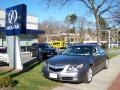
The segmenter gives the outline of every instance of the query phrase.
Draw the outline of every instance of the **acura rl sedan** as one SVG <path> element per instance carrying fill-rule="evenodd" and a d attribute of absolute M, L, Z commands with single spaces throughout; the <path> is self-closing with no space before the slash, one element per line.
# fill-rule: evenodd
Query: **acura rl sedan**
<path fill-rule="evenodd" d="M 107 69 L 108 68 L 109 60 L 106 51 L 98 45 L 96 44 L 80 44 L 78 45 L 74 45 L 69 47 L 61 53 L 60 54 L 55 56 L 51 58 L 50 58 L 44 62 L 43 72 L 45 77 L 48 77 L 46 78 L 62 81 L 73 82 L 77 83 L 82 82 L 88 83 L 92 81 L 93 75 L 97 73 L 99 71 L 103 69 Z"/>

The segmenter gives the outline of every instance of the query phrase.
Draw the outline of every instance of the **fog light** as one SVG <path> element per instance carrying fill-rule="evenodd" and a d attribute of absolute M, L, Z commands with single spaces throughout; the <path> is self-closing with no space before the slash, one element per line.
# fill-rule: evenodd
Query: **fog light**
<path fill-rule="evenodd" d="M 73 80 L 73 81 L 77 81 L 79 79 L 74 77 Z"/>

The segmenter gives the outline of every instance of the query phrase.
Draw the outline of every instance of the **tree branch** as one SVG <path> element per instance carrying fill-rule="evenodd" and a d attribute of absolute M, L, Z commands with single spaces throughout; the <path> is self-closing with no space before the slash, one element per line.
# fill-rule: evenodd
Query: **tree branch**
<path fill-rule="evenodd" d="M 98 5 L 97 10 L 98 12 L 100 8 L 105 4 L 106 0 L 104 0 L 101 2 L 102 3 Z"/>
<path fill-rule="evenodd" d="M 65 0 L 62 5 L 63 6 L 65 6 L 68 2 L 68 0 Z"/>
<path fill-rule="evenodd" d="M 47 8 L 49 8 L 50 7 L 50 3 L 54 0 L 47 0 L 46 5 L 47 3 Z"/>
<path fill-rule="evenodd" d="M 90 4 L 92 9 L 95 10 L 94 0 L 88 0 Z"/>
<path fill-rule="evenodd" d="M 93 0 L 88 0 L 91 6 L 92 10 L 94 13 L 95 14 L 98 12 L 96 11 L 97 9 L 96 10 L 94 3 L 96 2 Z"/>
<path fill-rule="evenodd" d="M 116 5 L 112 5 L 112 0 L 110 4 L 110 5 L 107 6 L 106 9 L 103 10 L 99 12 L 99 15 L 101 15 L 106 12 L 115 7 L 116 7 Z"/>
<path fill-rule="evenodd" d="M 86 0 L 77 0 L 83 2 L 88 8 L 91 12 L 92 13 L 94 13 L 90 5 L 88 4 Z"/>

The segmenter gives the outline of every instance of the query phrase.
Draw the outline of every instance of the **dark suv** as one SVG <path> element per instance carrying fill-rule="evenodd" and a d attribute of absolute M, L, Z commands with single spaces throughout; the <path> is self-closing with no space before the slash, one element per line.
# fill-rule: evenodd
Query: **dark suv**
<path fill-rule="evenodd" d="M 37 57 L 41 59 L 45 59 L 53 56 L 57 54 L 57 53 L 56 49 L 52 47 L 47 43 L 33 43 L 31 46 L 31 50 L 30 48 L 31 52 L 31 56 L 33 57 Z"/>

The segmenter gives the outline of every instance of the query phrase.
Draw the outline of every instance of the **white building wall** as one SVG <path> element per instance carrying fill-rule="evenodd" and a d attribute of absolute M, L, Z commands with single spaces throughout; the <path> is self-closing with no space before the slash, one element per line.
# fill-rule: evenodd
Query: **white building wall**
<path fill-rule="evenodd" d="M 38 18 L 36 16 L 28 15 L 27 18 L 27 22 L 31 22 L 32 20 L 32 23 L 38 23 Z"/>
<path fill-rule="evenodd" d="M 5 11 L 1 10 L 0 11 L 0 27 L 4 27 L 5 25 Z"/>
<path fill-rule="evenodd" d="M 4 10 L 0 10 L 0 18 L 5 18 L 5 11 Z"/>
<path fill-rule="evenodd" d="M 27 18 L 27 29 L 31 29 L 38 30 L 38 18 L 36 16 L 28 15 Z"/>
<path fill-rule="evenodd" d="M 27 29 L 31 29 L 38 30 L 38 18 L 36 16 L 28 15 L 27 18 Z M 37 43 L 38 41 L 38 39 L 33 38 L 33 40 L 29 42 L 30 47 L 33 42 Z"/>
<path fill-rule="evenodd" d="M 27 23 L 27 29 L 31 29 L 38 30 L 38 25 L 37 24 L 33 24 Z"/>
<path fill-rule="evenodd" d="M 0 27 L 4 27 L 5 25 L 5 21 L 1 19 L 0 20 Z"/>

